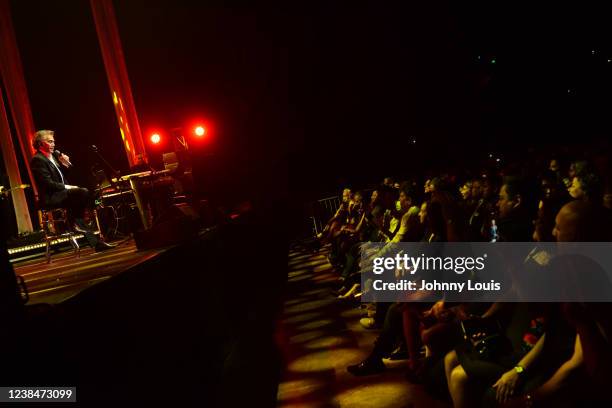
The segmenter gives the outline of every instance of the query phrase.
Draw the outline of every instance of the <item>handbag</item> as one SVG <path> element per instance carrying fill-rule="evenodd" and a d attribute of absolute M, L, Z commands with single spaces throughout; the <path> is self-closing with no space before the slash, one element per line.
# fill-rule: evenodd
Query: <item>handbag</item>
<path fill-rule="evenodd" d="M 501 326 L 497 320 L 479 319 L 468 319 L 461 322 L 461 326 L 464 338 L 471 346 L 473 352 L 482 360 L 491 360 L 506 353 L 511 352 L 512 348 L 511 344 L 508 338 L 502 333 Z"/>

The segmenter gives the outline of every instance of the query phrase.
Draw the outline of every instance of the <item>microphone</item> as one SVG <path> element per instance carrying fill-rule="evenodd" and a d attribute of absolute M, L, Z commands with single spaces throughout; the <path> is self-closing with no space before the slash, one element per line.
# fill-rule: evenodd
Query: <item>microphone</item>
<path fill-rule="evenodd" d="M 62 163 L 62 161 L 60 161 L 60 158 L 62 154 L 61 151 L 57 150 L 54 150 L 53 154 L 58 161 L 58 162 Z M 67 167 L 72 167 L 72 165 L 70 161 L 68 160 L 64 160 L 65 164 L 67 164 Z"/>

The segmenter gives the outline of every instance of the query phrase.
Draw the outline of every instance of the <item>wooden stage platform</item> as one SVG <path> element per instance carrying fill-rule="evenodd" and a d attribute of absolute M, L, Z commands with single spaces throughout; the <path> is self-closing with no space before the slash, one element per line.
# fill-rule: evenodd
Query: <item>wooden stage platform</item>
<path fill-rule="evenodd" d="M 79 258 L 70 250 L 52 255 L 51 263 L 47 264 L 44 256 L 31 260 L 18 262 L 13 265 L 16 275 L 22 276 L 25 281 L 30 298 L 28 304 L 43 303 L 55 304 L 67 299 L 87 288 L 121 273 L 160 254 L 165 249 L 138 251 L 133 238 L 119 243 L 118 247 L 102 252 L 95 253 L 91 247 L 82 247 Z"/>

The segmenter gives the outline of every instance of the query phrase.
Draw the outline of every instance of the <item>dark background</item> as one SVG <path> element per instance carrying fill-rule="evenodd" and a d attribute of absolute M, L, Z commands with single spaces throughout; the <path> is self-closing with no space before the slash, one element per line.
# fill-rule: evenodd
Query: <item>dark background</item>
<path fill-rule="evenodd" d="M 373 182 L 388 174 L 402 176 L 424 166 L 473 163 L 491 152 L 525 152 L 530 145 L 548 145 L 552 151 L 565 142 L 605 139 L 610 133 L 612 54 L 610 29 L 603 8 L 583 3 L 569 7 L 529 2 L 471 2 L 467 4 L 445 1 L 389 3 L 371 2 L 305 2 L 244 4 L 239 2 L 186 2 L 163 0 L 115 1 L 117 20 L 142 131 L 147 140 L 151 131 L 189 125 L 200 118 L 209 122 L 213 131 L 205 145 L 196 146 L 197 153 L 216 152 L 215 179 L 247 195 L 288 188 L 301 201 L 339 189 L 340 184 Z M 127 172 L 127 168 L 88 0 L 43 1 L 20 0 L 10 2 L 36 126 L 57 130 L 58 147 L 73 155 L 77 170 L 73 176 L 81 183 L 94 159 L 88 155 L 87 145 L 97 144 L 113 165 Z M 151 151 L 153 157 L 160 157 L 163 147 Z"/>
<path fill-rule="evenodd" d="M 131 0 L 115 2 L 117 20 L 139 119 L 145 138 L 154 130 L 162 132 L 202 119 L 210 123 L 211 135 L 205 143 L 194 145 L 195 167 L 208 183 L 214 180 L 231 199 L 252 198 L 258 205 L 260 219 L 217 240 L 217 260 L 233 259 L 237 270 L 227 270 L 196 250 L 187 252 L 212 264 L 190 269 L 191 258 L 177 256 L 156 269 L 161 278 L 139 280 L 138 275 L 126 274 L 108 285 L 132 281 L 125 289 L 126 303 L 102 294 L 97 299 L 108 301 L 120 312 L 137 302 L 149 322 L 160 314 L 190 331 L 190 317 L 234 317 L 202 324 L 202 332 L 214 336 L 225 322 L 231 337 L 242 341 L 233 361 L 228 362 L 224 394 L 250 399 L 255 393 L 240 387 L 242 383 L 274 400 L 276 361 L 273 356 L 271 336 L 280 288 L 260 280 L 281 281 L 286 275 L 285 218 L 302 214 L 289 211 L 301 203 L 337 191 L 345 182 L 357 185 L 379 181 L 388 174 L 400 177 L 428 167 L 468 167 L 486 159 L 491 152 L 505 160 L 528 155 L 531 147 L 544 146 L 552 153 L 564 144 L 609 139 L 610 127 L 612 52 L 606 10 L 581 3 L 572 7 L 523 1 L 495 3 L 483 1 L 361 2 L 308 1 L 267 4 Z M 56 130 L 57 148 L 70 154 L 76 167 L 69 176 L 77 183 L 87 183 L 89 167 L 97 160 L 87 150 L 94 143 L 115 167 L 128 171 L 89 5 L 87 0 L 38 1 L 12 0 L 13 17 L 36 127 Z M 141 381 L 144 388 L 173 376 L 175 381 L 200 379 L 186 371 L 164 371 L 164 375 L 154 379 L 165 361 L 195 345 L 199 337 L 176 336 L 164 326 L 150 332 L 151 342 L 136 355 L 152 367 Z M 220 302 L 240 298 L 226 310 L 213 302 L 200 311 L 189 304 L 157 301 L 167 291 L 181 301 L 209 298 L 183 295 L 182 281 L 169 276 L 177 270 L 185 270 L 202 279 L 219 278 L 229 284 L 217 294 Z M 153 313 L 147 313 L 147 303 L 131 295 L 141 282 L 158 283 Z M 218 349 L 210 345 L 202 360 L 198 374 L 216 381 Z M 102 361 L 112 349 L 81 362 L 94 377 L 102 379 L 107 371 L 97 369 L 103 362 L 111 372 L 114 360 Z M 125 324 L 126 332 L 116 329 L 117 322 L 109 321 L 104 339 L 127 338 L 141 326 Z M 171 340 L 161 362 L 143 357 L 166 338 Z M 109 316 L 92 298 L 91 308 L 78 308 L 86 318 L 88 309 Z M 241 273 L 254 280 L 236 293 L 235 282 L 241 282 Z M 249 249 L 236 260 L 231 248 Z M 97 350 L 87 342 L 80 342 L 80 348 Z M 149 151 L 157 158 L 165 147 Z M 184 285 L 193 291 L 203 285 Z M 247 314 L 242 299 L 249 301 Z M 99 330 L 94 319 L 89 325 Z"/>

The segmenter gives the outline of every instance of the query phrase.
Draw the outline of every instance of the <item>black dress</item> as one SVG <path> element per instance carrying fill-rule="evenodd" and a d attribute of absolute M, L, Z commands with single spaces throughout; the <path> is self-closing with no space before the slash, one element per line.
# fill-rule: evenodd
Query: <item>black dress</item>
<path fill-rule="evenodd" d="M 505 316 L 501 318 L 502 333 L 507 338 L 509 345 L 508 350 L 503 350 L 490 359 L 483 359 L 473 347 L 471 343 L 466 341 L 456 348 L 458 359 L 470 380 L 474 380 L 485 386 L 491 386 L 505 373 L 516 365 L 530 349 L 533 345 L 526 345 L 524 339 L 529 331 L 533 321 L 540 321 L 545 313 L 536 304 L 520 303 L 506 303 L 504 307 Z"/>

